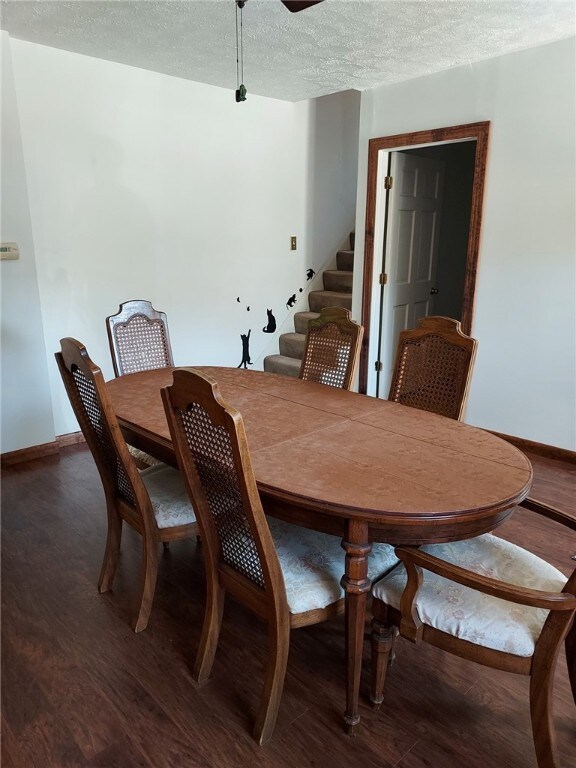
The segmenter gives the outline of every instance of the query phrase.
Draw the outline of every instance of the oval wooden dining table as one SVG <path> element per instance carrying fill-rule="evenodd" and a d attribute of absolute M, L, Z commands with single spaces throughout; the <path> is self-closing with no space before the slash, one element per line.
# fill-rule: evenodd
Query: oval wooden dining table
<path fill-rule="evenodd" d="M 374 542 L 416 545 L 465 539 L 495 529 L 513 512 L 515 506 L 527 496 L 533 479 L 530 461 L 515 447 L 488 432 L 437 415 L 376 398 L 279 375 L 241 369 L 213 367 L 197 367 L 217 380 L 225 401 L 242 412 L 257 483 L 267 514 L 341 537 L 344 551 L 342 584 L 346 595 L 346 654 L 347 680 L 345 722 L 350 733 L 360 720 L 358 709 L 366 603 L 371 584 L 367 576 L 367 556 Z M 176 462 L 160 395 L 161 388 L 171 384 L 173 367 L 126 375 L 107 382 L 107 388 L 127 442 L 175 466 Z"/>

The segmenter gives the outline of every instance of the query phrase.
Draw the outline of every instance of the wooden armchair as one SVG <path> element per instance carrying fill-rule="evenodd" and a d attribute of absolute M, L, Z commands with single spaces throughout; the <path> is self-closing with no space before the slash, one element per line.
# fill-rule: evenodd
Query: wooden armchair
<path fill-rule="evenodd" d="M 61 342 L 61 350 L 55 356 L 71 405 L 94 458 L 103 484 L 106 500 L 108 524 L 106 548 L 97 589 L 102 593 L 111 589 L 119 556 L 123 521 L 127 523 L 142 536 L 142 560 L 139 593 L 139 607 L 133 623 L 134 632 L 139 632 L 147 627 L 156 584 L 159 542 L 194 537 L 198 531 L 193 510 L 180 473 L 164 464 L 139 472 L 128 450 L 109 399 L 101 370 L 91 361 L 84 346 L 73 338 L 63 338 Z"/>
<path fill-rule="evenodd" d="M 116 376 L 147 370 L 174 366 L 169 336 L 166 313 L 155 310 L 150 302 L 145 300 L 131 300 L 121 304 L 118 313 L 106 318 L 106 324 L 113 365 Z"/>
<path fill-rule="evenodd" d="M 400 332 L 393 376 L 388 399 L 396 402 L 456 419 L 461 419 L 465 407 L 477 346 L 476 340 L 462 333 L 460 322 L 444 317 L 426 317 L 421 319 L 417 328 Z"/>
<path fill-rule="evenodd" d="M 350 319 L 351 315 L 350 310 L 340 307 L 323 308 L 318 318 L 310 321 L 304 354 L 299 375 L 300 379 L 313 381 L 348 390 L 352 388 L 363 335 L 363 327 Z"/>
<path fill-rule="evenodd" d="M 242 418 L 239 412 L 222 401 L 217 381 L 190 368 L 175 370 L 173 386 L 161 390 L 175 452 L 198 517 L 204 549 L 207 579 L 207 597 L 203 630 L 193 673 L 195 680 L 203 684 L 210 675 L 219 639 L 225 594 L 229 592 L 268 625 L 269 647 L 264 686 L 254 728 L 254 738 L 261 745 L 271 737 L 277 716 L 284 682 L 290 639 L 290 630 L 323 621 L 341 613 L 344 606 L 344 593 L 340 583 L 344 567 L 340 538 L 265 517 L 253 472 Z M 392 546 L 375 545 L 371 554 L 369 576 L 386 572 L 398 562 Z"/>
<path fill-rule="evenodd" d="M 376 708 L 382 703 L 384 682 L 396 632 L 415 643 L 423 641 L 478 664 L 530 676 L 530 704 L 534 742 L 539 768 L 555 768 L 552 711 L 552 694 L 555 666 L 561 643 L 565 640 L 568 667 L 573 696 L 576 704 L 576 569 L 568 579 L 554 567 L 526 550 L 489 533 L 470 540 L 424 546 L 420 549 L 402 546 L 395 550 L 403 563 L 373 586 L 372 679 L 371 699 Z M 576 519 L 556 509 L 527 498 L 521 505 L 576 530 Z"/>

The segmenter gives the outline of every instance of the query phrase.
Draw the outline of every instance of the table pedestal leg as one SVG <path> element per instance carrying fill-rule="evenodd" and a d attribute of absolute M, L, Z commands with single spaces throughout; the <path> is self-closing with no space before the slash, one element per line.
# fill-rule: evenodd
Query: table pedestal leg
<path fill-rule="evenodd" d="M 348 525 L 347 539 L 341 542 L 346 554 L 346 569 L 341 584 L 345 591 L 346 605 L 345 619 L 346 625 L 347 698 L 344 719 L 349 734 L 354 735 L 354 728 L 360 721 L 358 710 L 359 694 L 363 649 L 365 615 L 367 595 L 371 587 L 371 583 L 367 576 L 367 557 L 373 546 L 368 541 L 368 527 L 366 523 L 350 521 Z"/>

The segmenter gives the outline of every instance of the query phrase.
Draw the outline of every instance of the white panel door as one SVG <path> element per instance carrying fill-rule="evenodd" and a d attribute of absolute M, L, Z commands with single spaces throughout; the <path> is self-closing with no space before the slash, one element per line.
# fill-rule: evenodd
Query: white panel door
<path fill-rule="evenodd" d="M 378 388 L 380 397 L 387 399 L 399 332 L 416 326 L 420 318 L 434 314 L 434 293 L 438 291 L 435 283 L 444 178 L 444 162 L 394 151 L 391 157 L 392 188 L 389 193 L 387 227 L 383 273 L 387 274 L 387 282 L 384 287 L 382 303 L 382 329 L 379 359 L 382 363 L 382 371 Z"/>

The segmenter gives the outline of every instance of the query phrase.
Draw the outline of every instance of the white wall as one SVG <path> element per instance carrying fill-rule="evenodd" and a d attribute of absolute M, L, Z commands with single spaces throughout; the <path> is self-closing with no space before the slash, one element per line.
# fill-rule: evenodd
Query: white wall
<path fill-rule="evenodd" d="M 2 263 L 2 452 L 41 443 L 77 429 L 52 358 L 61 336 L 72 335 L 82 340 L 108 377 L 112 375 L 103 319 L 128 298 L 147 298 L 168 313 L 176 363 L 239 364 L 241 353 L 240 334 L 251 328 L 251 359 L 257 363 L 272 340 L 262 332 L 268 307 L 273 309 L 280 327 L 289 315 L 285 300 L 304 286 L 305 269 L 321 267 L 345 239 L 354 222 L 355 164 L 359 156 L 356 221 L 357 263 L 361 262 L 365 213 L 367 142 L 371 137 L 484 120 L 492 124 L 473 334 L 481 342 L 466 421 L 570 450 L 575 448 L 575 251 L 574 41 L 566 41 L 362 94 L 358 144 L 358 95 L 341 94 L 298 105 L 252 96 L 237 106 L 232 92 L 15 40 L 9 40 L 14 70 L 3 60 L 3 184 L 2 237 L 21 243 L 22 260 Z M 354 315 L 359 318 L 361 273 L 355 275 Z M 299 250 L 289 252 L 289 235 L 298 235 Z M 28 388 L 33 388 L 32 413 Z"/>
<path fill-rule="evenodd" d="M 321 266 L 354 225 L 356 166 L 348 159 L 357 152 L 357 134 L 344 129 L 338 120 L 331 129 L 326 116 L 356 107 L 356 125 L 360 99 L 347 93 L 295 104 L 250 95 L 245 103 L 235 104 L 234 92 L 11 39 L 38 274 L 38 280 L 56 434 L 77 430 L 52 358 L 62 336 L 70 335 L 82 340 L 107 377 L 113 376 L 103 319 L 128 298 L 147 298 L 167 313 L 176 364 L 239 365 L 242 353 L 240 334 L 251 330 L 251 358 L 256 364 L 272 338 L 261 331 L 267 322 L 266 308 L 272 309 L 280 326 L 288 313 L 286 299 L 306 285 L 305 270 Z M 320 201 L 312 177 L 321 177 L 329 161 L 331 189 L 323 189 L 322 215 L 311 216 Z M 332 150 L 328 158 L 316 144 L 318 123 L 327 129 L 322 138 Z M 298 236 L 298 251 L 290 252 L 290 235 Z"/>
<path fill-rule="evenodd" d="M 491 124 L 483 223 L 472 334 L 480 341 L 466 418 L 466 422 L 530 440 L 576 450 L 576 390 L 575 151 L 575 40 L 571 39 L 362 94 L 359 152 L 358 199 L 356 225 L 357 254 L 363 254 L 368 138 L 489 120 Z M 361 300 L 361 267 L 358 263 L 354 279 L 354 304 L 357 315 Z"/>
<path fill-rule="evenodd" d="M 17 103 L 13 82 L 8 33 L 0 32 L 2 91 L 1 140 L 2 175 L 1 184 L 1 218 L 0 229 L 2 241 L 18 243 L 21 259 L 0 262 L 1 303 L 2 311 L 1 334 L 1 420 L 0 453 L 51 442 L 55 437 L 48 383 L 48 376 L 39 299 L 33 241 L 19 125 Z"/>

